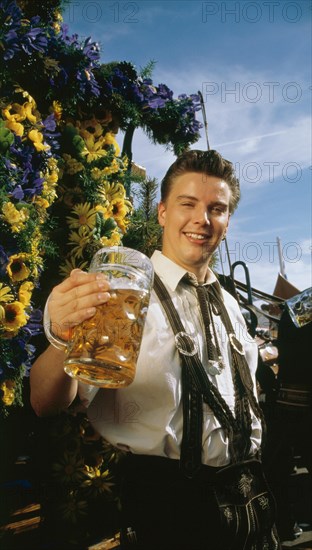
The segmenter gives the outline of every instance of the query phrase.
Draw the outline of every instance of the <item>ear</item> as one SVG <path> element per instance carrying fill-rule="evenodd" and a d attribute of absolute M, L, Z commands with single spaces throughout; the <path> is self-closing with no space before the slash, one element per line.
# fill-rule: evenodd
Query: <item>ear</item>
<path fill-rule="evenodd" d="M 223 233 L 222 239 L 223 241 L 226 237 L 229 225 L 229 221 L 230 221 L 231 214 L 229 214 L 227 222 L 226 227 Z"/>
<path fill-rule="evenodd" d="M 227 222 L 226 227 L 225 233 L 227 233 L 230 221 L 231 215 L 231 213 L 229 213 Z"/>
<path fill-rule="evenodd" d="M 166 208 L 165 203 L 161 201 L 158 205 L 158 222 L 161 227 L 164 227 L 165 225 L 166 212 Z"/>

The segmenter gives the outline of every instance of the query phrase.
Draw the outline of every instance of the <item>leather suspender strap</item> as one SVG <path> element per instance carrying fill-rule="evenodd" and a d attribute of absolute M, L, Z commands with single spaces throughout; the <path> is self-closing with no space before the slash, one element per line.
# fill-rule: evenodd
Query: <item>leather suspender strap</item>
<path fill-rule="evenodd" d="M 202 395 L 204 400 L 211 408 L 221 424 L 229 438 L 231 455 L 235 461 L 235 450 L 233 444 L 234 432 L 239 432 L 235 419 L 230 409 L 216 387 L 211 383 L 199 358 L 195 342 L 186 332 L 167 290 L 157 274 L 154 276 L 154 289 L 159 298 L 166 313 L 175 336 L 175 342 L 181 358 L 182 366 L 183 410 L 183 434 L 181 450 L 181 468 L 187 477 L 193 477 L 201 466 L 202 433 Z"/>
<path fill-rule="evenodd" d="M 154 279 L 154 288 L 164 308 L 175 336 L 175 340 L 177 348 L 180 354 L 182 366 L 183 424 L 183 432 L 180 459 L 180 467 L 186 477 L 193 477 L 201 466 L 202 431 L 203 419 L 202 394 L 199 390 L 200 381 L 195 382 L 194 378 L 188 366 L 192 354 L 196 352 L 194 344 L 185 332 L 183 325 L 171 300 L 169 293 L 157 274 L 155 272 Z"/>
<path fill-rule="evenodd" d="M 180 457 L 180 468 L 186 477 L 190 478 L 194 477 L 201 467 L 202 442 L 203 424 L 203 410 L 202 395 L 197 389 L 191 374 L 185 363 L 182 363 L 182 391 L 183 397 L 182 401 L 183 407 L 183 432 Z"/>
<path fill-rule="evenodd" d="M 250 406 L 256 416 L 261 420 L 263 430 L 265 434 L 265 423 L 264 418 L 253 391 L 253 384 L 243 348 L 241 344 L 235 335 L 229 315 L 223 302 L 217 295 L 215 289 L 210 284 L 206 299 L 211 301 L 216 314 L 220 315 L 228 336 L 232 354 L 231 368 L 233 383 L 235 390 L 235 417 L 215 385 L 210 380 L 198 354 L 196 343 L 190 335 L 186 333 L 183 325 L 166 288 L 157 274 L 155 274 L 154 283 L 154 289 L 159 298 L 166 313 L 174 334 L 176 346 L 180 354 L 182 370 L 183 408 L 183 434 L 181 450 L 181 466 L 187 476 L 191 478 L 201 465 L 202 430 L 202 408 L 201 399 L 208 404 L 224 430 L 229 442 L 229 451 L 232 464 L 248 458 L 250 452 L 251 438 L 251 421 Z M 206 314 L 202 298 L 199 302 L 204 321 Z M 206 330 L 206 338 L 210 337 Z M 210 342 L 207 349 L 209 354 Z"/>

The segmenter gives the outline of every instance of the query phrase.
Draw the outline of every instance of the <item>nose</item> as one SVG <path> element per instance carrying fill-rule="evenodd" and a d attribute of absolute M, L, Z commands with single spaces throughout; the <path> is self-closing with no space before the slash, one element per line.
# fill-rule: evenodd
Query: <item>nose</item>
<path fill-rule="evenodd" d="M 209 214 L 206 209 L 198 209 L 198 210 L 195 217 L 194 222 L 201 225 L 210 225 L 210 219 Z"/>

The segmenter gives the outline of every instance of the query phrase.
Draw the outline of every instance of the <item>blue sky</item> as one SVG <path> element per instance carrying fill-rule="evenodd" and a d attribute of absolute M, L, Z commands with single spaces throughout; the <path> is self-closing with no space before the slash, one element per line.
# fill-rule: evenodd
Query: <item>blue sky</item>
<path fill-rule="evenodd" d="M 252 286 L 272 294 L 280 267 L 277 245 L 279 236 L 287 279 L 301 291 L 311 285 L 311 224 L 312 218 L 311 175 L 311 0 L 200 1 L 138 0 L 134 2 L 106 0 L 72 0 L 64 14 L 64 21 L 72 32 L 82 37 L 90 37 L 101 44 L 101 62 L 130 61 L 139 69 L 153 59 L 156 63 L 152 78 L 155 84 L 164 83 L 174 92 L 174 98 L 181 93 L 195 93 L 199 90 L 203 93 L 208 121 L 210 146 L 234 163 L 241 183 L 242 197 L 240 204 L 231 221 L 228 242 L 232 262 L 239 260 L 245 261 L 249 268 Z M 136 130 L 133 142 L 133 159 L 146 168 L 148 176 L 157 178 L 159 182 L 174 158 L 173 154 L 161 146 L 152 144 L 141 130 Z M 200 140 L 192 148 L 206 149 L 205 133 L 202 129 Z M 234 276 L 244 281 L 243 273 L 238 269 Z M 220 252 L 228 273 L 225 250 Z M 122 145 L 122 134 L 117 134 L 117 139 Z"/>

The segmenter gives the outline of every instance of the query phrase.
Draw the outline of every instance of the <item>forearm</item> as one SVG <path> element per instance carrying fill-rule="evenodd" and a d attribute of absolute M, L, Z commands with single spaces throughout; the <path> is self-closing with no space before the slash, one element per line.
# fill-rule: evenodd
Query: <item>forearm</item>
<path fill-rule="evenodd" d="M 90 318 L 95 314 L 97 306 L 105 302 L 110 298 L 108 281 L 104 275 L 99 273 L 86 273 L 76 268 L 68 278 L 54 288 L 50 295 L 48 306 L 50 327 L 55 336 L 63 340 L 67 340 L 70 333 L 71 328 Z M 64 352 L 50 345 L 45 352 L 40 355 L 31 368 L 30 375 L 31 405 L 38 416 L 43 416 L 55 414 L 69 407 L 77 395 L 78 387 L 78 382 L 64 372 Z"/>
<path fill-rule="evenodd" d="M 33 365 L 30 372 L 30 399 L 32 407 L 38 416 L 44 416 L 56 414 L 70 406 L 76 396 L 78 387 L 78 382 L 65 373 L 63 365 L 64 361 L 64 353 L 50 345 L 46 351 L 39 356 Z"/>

